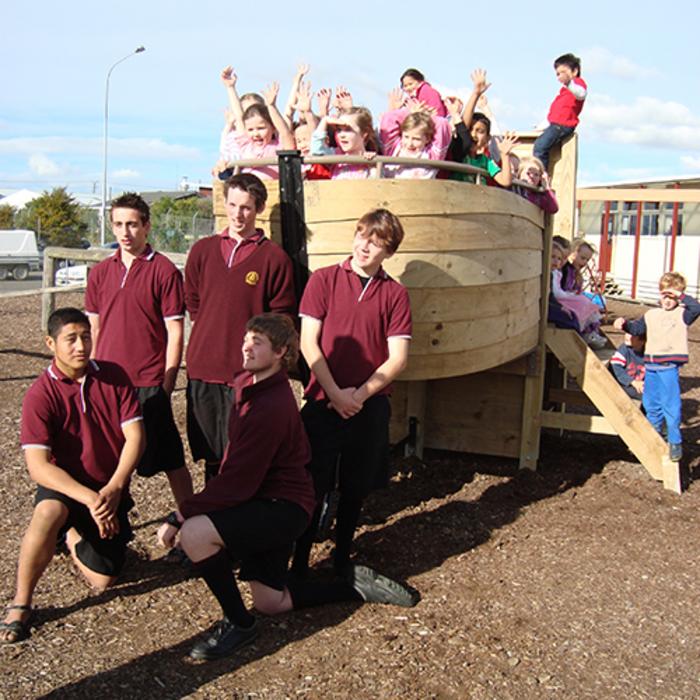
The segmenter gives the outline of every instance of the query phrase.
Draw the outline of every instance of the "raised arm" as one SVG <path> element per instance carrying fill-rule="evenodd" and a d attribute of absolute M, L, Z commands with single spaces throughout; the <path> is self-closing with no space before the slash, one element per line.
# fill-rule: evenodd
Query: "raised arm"
<path fill-rule="evenodd" d="M 234 130 L 243 130 L 243 112 L 241 102 L 236 89 L 237 76 L 230 64 L 221 71 L 221 80 L 225 87 L 227 92 L 230 109 L 232 113 L 233 125 Z M 227 115 L 227 122 L 229 120 Z"/>
<path fill-rule="evenodd" d="M 297 109 L 297 103 L 300 86 L 304 77 L 308 72 L 311 67 L 307 64 L 300 64 L 298 67 L 293 79 L 284 113 L 284 118 L 290 129 L 292 128 L 295 109 Z"/>
<path fill-rule="evenodd" d="M 312 112 L 312 92 L 310 82 L 305 81 L 300 84 L 297 94 L 296 109 L 305 122 L 315 129 L 319 122 L 319 118 Z"/>
<path fill-rule="evenodd" d="M 269 112 L 272 123 L 279 135 L 279 141 L 282 148 L 287 150 L 295 148 L 295 141 L 291 130 L 287 123 L 280 113 L 276 105 L 276 101 L 279 91 L 279 83 L 273 82 L 261 93 Z"/>
<path fill-rule="evenodd" d="M 462 116 L 463 123 L 469 128 L 471 124 L 476 105 L 479 99 L 489 88 L 492 84 L 487 82 L 485 70 L 479 68 L 473 71 L 471 75 L 473 86 L 473 90 L 465 105 Z"/>
<path fill-rule="evenodd" d="M 587 94 L 587 90 L 586 86 L 584 82 L 581 78 L 575 77 L 565 86 L 574 96 L 577 101 L 585 101 Z"/>
<path fill-rule="evenodd" d="M 502 187 L 510 187 L 513 179 L 511 164 L 509 154 L 513 151 L 514 147 L 517 143 L 517 138 L 514 132 L 506 132 L 499 145 L 502 161 L 502 169 L 494 176 L 494 180 Z"/>

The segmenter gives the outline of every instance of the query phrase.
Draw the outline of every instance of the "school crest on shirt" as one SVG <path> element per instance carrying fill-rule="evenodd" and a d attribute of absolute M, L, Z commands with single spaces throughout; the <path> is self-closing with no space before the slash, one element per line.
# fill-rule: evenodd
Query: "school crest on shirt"
<path fill-rule="evenodd" d="M 259 281 L 260 277 L 259 273 L 255 271 L 248 271 L 245 276 L 245 281 L 248 285 L 253 286 L 257 285 Z"/>

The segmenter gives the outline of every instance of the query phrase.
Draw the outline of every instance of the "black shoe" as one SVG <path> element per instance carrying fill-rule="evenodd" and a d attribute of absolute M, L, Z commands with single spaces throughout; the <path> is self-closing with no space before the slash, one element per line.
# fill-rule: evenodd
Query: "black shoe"
<path fill-rule="evenodd" d="M 352 568 L 348 579 L 353 588 L 358 592 L 365 602 L 390 604 L 405 607 L 413 607 L 420 601 L 420 595 L 417 591 L 387 577 L 366 566 L 357 565 Z"/>
<path fill-rule="evenodd" d="M 238 649 L 252 642 L 257 636 L 257 621 L 249 628 L 240 628 L 226 618 L 222 618 L 217 624 L 213 632 L 208 638 L 200 640 L 194 645 L 190 653 L 190 657 L 199 660 L 212 660 L 221 658 L 231 655 Z"/>

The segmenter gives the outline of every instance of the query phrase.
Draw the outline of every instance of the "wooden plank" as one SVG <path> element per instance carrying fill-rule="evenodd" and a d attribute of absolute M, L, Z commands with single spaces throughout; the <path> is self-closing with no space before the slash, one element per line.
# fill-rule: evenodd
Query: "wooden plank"
<path fill-rule="evenodd" d="M 438 216 L 429 212 L 411 217 L 405 216 L 401 219 L 406 234 L 399 250 L 400 254 L 413 253 L 508 249 L 527 249 L 542 250 L 542 231 L 540 226 L 526 219 L 517 217 L 505 211 L 488 215 L 480 214 Z M 355 229 L 355 221 L 337 221 L 307 222 L 309 254 L 322 254 L 348 250 L 351 244 Z"/>
<path fill-rule="evenodd" d="M 435 289 L 414 287 L 409 289 L 412 313 L 414 323 L 427 322 L 446 322 L 497 316 L 515 304 L 523 305 L 523 301 L 540 297 L 540 281 L 538 276 L 530 279 L 485 286 L 471 286 Z"/>
<path fill-rule="evenodd" d="M 617 432 L 606 418 L 602 416 L 597 416 L 556 412 L 542 412 L 540 419 L 542 428 L 551 428 L 568 430 L 576 432 L 580 432 L 611 435 L 617 435 Z"/>
<path fill-rule="evenodd" d="M 517 458 L 520 439 L 520 420 L 522 408 L 522 391 L 523 377 L 515 375 L 482 373 L 429 382 L 426 417 L 426 429 L 425 446 L 433 448 Z"/>
<path fill-rule="evenodd" d="M 510 361 L 533 350 L 537 346 L 538 332 L 537 325 L 533 325 L 518 335 L 504 338 L 501 342 L 491 346 L 476 348 L 467 353 L 463 351 L 433 355 L 409 356 L 409 362 L 408 367 L 402 375 L 402 379 L 407 380 L 434 379 L 448 377 L 456 377 L 483 371 Z"/>
<path fill-rule="evenodd" d="M 662 480 L 664 476 L 662 460 L 668 449 L 665 443 L 616 381 L 608 370 L 588 348 L 578 334 L 573 331 L 553 328 L 547 328 L 546 335 L 547 346 L 551 349 L 566 368 L 574 377 L 581 388 L 624 441 L 640 462 L 654 478 Z"/>
<path fill-rule="evenodd" d="M 551 402 L 586 407 L 591 407 L 594 405 L 582 390 L 574 389 L 576 390 L 557 388 L 553 387 L 548 389 L 547 394 L 547 400 Z"/>
<path fill-rule="evenodd" d="M 692 189 L 654 188 L 656 189 L 600 187 L 602 188 L 579 188 L 576 192 L 576 198 L 581 201 L 623 201 L 627 202 L 694 203 L 700 203 L 700 190 Z"/>
<path fill-rule="evenodd" d="M 576 197 L 576 182 L 578 151 L 578 136 L 575 132 L 572 137 L 563 142 L 560 149 L 554 149 L 550 157 L 550 171 L 552 175 L 552 186 L 556 193 L 559 209 L 557 213 L 551 216 L 552 228 L 552 235 L 561 235 L 568 239 L 574 238 L 576 233 L 575 227 L 577 202 Z"/>

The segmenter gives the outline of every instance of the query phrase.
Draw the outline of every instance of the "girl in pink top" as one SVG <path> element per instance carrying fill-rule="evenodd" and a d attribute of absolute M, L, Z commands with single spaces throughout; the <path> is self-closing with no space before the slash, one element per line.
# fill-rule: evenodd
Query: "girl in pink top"
<path fill-rule="evenodd" d="M 538 206 L 547 213 L 552 214 L 558 212 L 558 203 L 553 189 L 551 188 L 547 172 L 542 162 L 534 157 L 525 157 L 521 160 L 517 170 L 518 178 L 528 183 L 534 187 L 543 187 L 545 192 L 536 192 L 532 190 L 522 188 L 517 190 L 519 194 Z"/>
<path fill-rule="evenodd" d="M 373 159 L 379 149 L 373 126 L 371 113 L 365 107 L 352 107 L 336 117 L 323 117 L 312 136 L 311 151 L 312 155 L 329 155 L 329 149 L 331 154 L 361 156 L 369 160 Z M 365 179 L 374 177 L 374 168 L 369 162 L 367 165 L 355 164 L 338 164 L 330 166 L 331 174 L 331 179 Z M 335 139 L 337 147 L 331 150 L 327 147 L 328 133 L 328 127 L 335 127 Z"/>
<path fill-rule="evenodd" d="M 380 137 L 385 155 L 392 156 L 434 160 L 441 160 L 445 158 L 451 139 L 451 126 L 446 118 L 431 115 L 421 104 L 414 100 L 405 101 L 400 90 L 396 89 L 390 93 L 389 111 L 382 116 L 380 127 Z M 438 172 L 436 168 L 398 165 L 385 165 L 384 176 L 390 178 L 416 178 L 423 179 L 434 178 Z M 404 101 L 411 106 L 401 106 Z"/>
<path fill-rule="evenodd" d="M 435 108 L 437 116 L 443 117 L 447 117 L 447 111 L 439 92 L 426 82 L 423 74 L 415 68 L 408 68 L 402 75 L 400 79 L 401 87 L 406 94 L 422 103 L 427 107 Z"/>
<path fill-rule="evenodd" d="M 220 159 L 214 168 L 220 173 L 226 170 L 231 160 L 275 158 L 278 149 L 293 149 L 295 145 L 293 134 L 276 106 L 276 101 L 279 91 L 279 84 L 274 82 L 261 93 L 265 104 L 252 103 L 243 112 L 241 102 L 237 98 L 234 86 L 233 93 L 235 98 L 232 102 L 233 109 L 227 114 L 227 127 L 222 135 L 220 147 Z M 244 168 L 242 172 L 250 172 L 263 179 L 278 179 L 278 170 L 276 166 L 262 166 L 255 168 Z M 230 70 L 228 74 L 228 82 L 235 86 L 236 75 Z M 228 70 L 226 68 L 221 79 Z"/>

